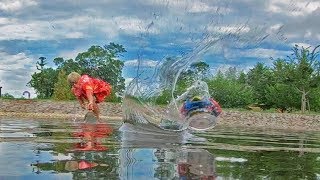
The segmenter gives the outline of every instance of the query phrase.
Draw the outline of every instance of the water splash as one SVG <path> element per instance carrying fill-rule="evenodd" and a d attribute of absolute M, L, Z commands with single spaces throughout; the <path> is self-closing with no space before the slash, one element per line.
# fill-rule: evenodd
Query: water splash
<path fill-rule="evenodd" d="M 200 43 L 190 52 L 178 58 L 167 58 L 157 66 L 153 75 L 151 78 L 144 78 L 138 75 L 128 86 L 125 92 L 123 102 L 123 109 L 125 116 L 125 122 L 146 124 L 150 123 L 158 127 L 163 127 L 163 123 L 171 123 L 166 129 L 181 131 L 189 127 L 189 121 L 187 121 L 186 117 L 181 116 L 180 109 L 183 102 L 188 97 L 197 95 L 198 96 L 209 98 L 209 92 L 207 84 L 196 76 L 194 79 L 193 85 L 185 90 L 185 92 L 180 95 L 176 95 L 178 79 L 181 77 L 181 73 L 189 68 L 191 64 L 198 62 L 208 49 L 213 45 L 220 40 L 209 34 L 206 34 Z M 161 95 L 164 91 L 168 91 L 170 93 L 167 107 L 162 107 L 156 104 L 156 98 Z M 167 128 L 172 127 L 174 128 Z"/>

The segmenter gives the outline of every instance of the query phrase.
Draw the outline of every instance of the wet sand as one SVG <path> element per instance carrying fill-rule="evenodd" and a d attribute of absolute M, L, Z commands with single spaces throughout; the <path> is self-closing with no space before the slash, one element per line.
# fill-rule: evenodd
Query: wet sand
<path fill-rule="evenodd" d="M 249 128 L 272 129 L 278 129 L 288 131 L 320 131 L 320 115 L 284 113 L 275 113 L 257 112 L 245 111 L 223 110 L 218 122 L 218 126 L 225 126 L 238 128 L 239 127 Z M 77 101 L 63 101 L 41 100 L 0 100 L 0 119 L 11 118 L 41 119 L 68 119 L 85 117 L 86 111 L 81 109 Z M 121 121 L 123 116 L 122 111 L 121 104 L 117 103 L 101 103 L 101 111 L 102 119 L 105 120 L 112 119 Z"/>

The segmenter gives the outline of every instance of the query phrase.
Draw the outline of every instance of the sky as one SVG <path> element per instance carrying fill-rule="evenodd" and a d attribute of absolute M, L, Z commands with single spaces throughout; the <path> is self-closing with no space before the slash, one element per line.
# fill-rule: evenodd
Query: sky
<path fill-rule="evenodd" d="M 0 86 L 2 86 L 2 94 L 8 93 L 20 98 L 25 90 L 31 92 L 31 97 L 35 97 L 35 91 L 31 88 L 26 86 L 31 79 L 31 75 L 37 71 L 36 64 L 40 56 L 46 57 L 48 62 L 47 67 L 55 67 L 52 61 L 55 57 L 75 58 L 78 53 L 86 51 L 91 45 L 98 45 L 102 46 L 111 42 L 123 45 L 127 51 L 120 58 L 125 64 L 123 75 L 127 81 L 135 77 L 138 61 L 143 68 L 153 68 L 167 57 L 182 57 L 188 54 L 197 53 L 197 46 L 206 45 L 205 52 L 197 57 L 209 64 L 212 72 L 233 67 L 247 71 L 258 62 L 262 62 L 268 65 L 272 65 L 272 58 L 282 58 L 291 54 L 291 48 L 296 44 L 306 47 L 314 47 L 320 43 L 320 0 L 267 0 L 263 1 L 251 0 L 119 0 L 101 0 L 97 1 L 79 0 L 0 0 Z"/>

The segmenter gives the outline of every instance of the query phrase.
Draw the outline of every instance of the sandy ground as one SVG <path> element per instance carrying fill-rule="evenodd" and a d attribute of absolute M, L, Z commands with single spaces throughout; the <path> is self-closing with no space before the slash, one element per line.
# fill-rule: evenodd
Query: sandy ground
<path fill-rule="evenodd" d="M 218 126 L 240 127 L 268 129 L 273 129 L 301 131 L 320 131 L 320 115 L 306 115 L 286 113 L 275 113 L 255 112 L 245 111 L 247 112 L 238 111 L 224 110 L 219 119 Z M 9 118 L 45 119 L 71 119 L 77 117 L 84 117 L 86 111 L 81 109 L 76 101 L 61 101 L 39 100 L 0 100 L 0 119 Z M 112 119 L 121 121 L 123 116 L 122 111 L 121 104 L 115 103 L 101 103 L 101 115 L 104 120 Z"/>

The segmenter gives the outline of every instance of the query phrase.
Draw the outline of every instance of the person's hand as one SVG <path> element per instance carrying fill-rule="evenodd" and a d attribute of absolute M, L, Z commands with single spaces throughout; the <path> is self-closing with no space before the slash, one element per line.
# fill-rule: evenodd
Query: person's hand
<path fill-rule="evenodd" d="M 93 103 L 91 103 L 89 102 L 87 106 L 88 111 L 89 110 L 93 110 Z"/>
<path fill-rule="evenodd" d="M 82 109 L 86 109 L 86 107 L 85 103 L 80 103 L 80 105 Z"/>

